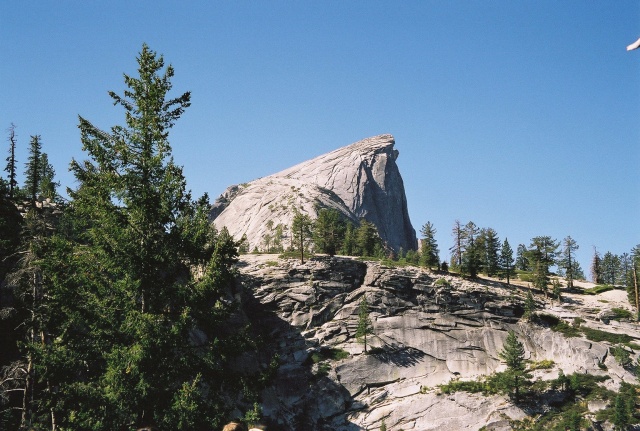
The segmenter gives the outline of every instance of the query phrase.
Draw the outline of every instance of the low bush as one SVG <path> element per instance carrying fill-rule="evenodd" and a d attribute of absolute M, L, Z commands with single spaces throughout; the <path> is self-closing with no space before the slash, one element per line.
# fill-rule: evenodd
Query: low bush
<path fill-rule="evenodd" d="M 548 359 L 544 359 L 540 361 L 534 361 L 530 363 L 528 368 L 529 370 L 530 371 L 542 369 L 550 369 L 554 367 L 556 363 L 552 360 Z"/>
<path fill-rule="evenodd" d="M 599 330 L 586 327 L 582 327 L 581 330 L 587 338 L 591 341 L 597 342 L 601 342 L 605 341 L 614 344 L 624 344 L 629 342 L 633 340 L 633 338 L 626 334 L 617 334 Z"/>
<path fill-rule="evenodd" d="M 444 278 L 440 278 L 436 280 L 434 284 L 436 286 L 450 286 L 450 284 L 448 280 Z"/>
<path fill-rule="evenodd" d="M 630 319 L 632 318 L 632 314 L 629 310 L 618 308 L 613 308 L 612 311 L 615 315 L 614 320 Z"/>
<path fill-rule="evenodd" d="M 609 291 L 614 290 L 616 286 L 610 285 L 597 285 L 592 288 L 583 290 L 583 293 L 589 295 L 595 295 Z"/>

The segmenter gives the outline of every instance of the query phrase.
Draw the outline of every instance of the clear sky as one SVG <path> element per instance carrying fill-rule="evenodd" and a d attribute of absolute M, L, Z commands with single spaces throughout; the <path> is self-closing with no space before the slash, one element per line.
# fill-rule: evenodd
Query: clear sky
<path fill-rule="evenodd" d="M 578 257 L 587 275 L 593 246 L 621 255 L 640 242 L 640 50 L 626 53 L 625 47 L 640 37 L 640 1 L 187 1 L 35 1 L 7 0 L 0 2 L 0 124 L 3 145 L 0 154 L 8 154 L 7 129 L 12 122 L 17 126 L 19 163 L 25 163 L 29 136 L 38 133 L 63 186 L 74 187 L 74 179 L 67 170 L 71 158 L 84 159 L 77 127 L 79 114 L 103 129 L 125 122 L 121 107 L 113 107 L 107 91 L 123 92 L 122 73 L 136 74 L 135 58 L 144 41 L 175 67 L 174 94 L 192 91 L 192 103 L 170 135 L 176 162 L 183 166 L 189 186 L 197 197 L 207 191 L 213 200 L 229 185 L 250 181 L 369 136 L 390 132 L 395 136 L 411 219 L 417 232 L 427 220 L 435 224 L 442 258 L 448 258 L 453 221 L 474 221 L 479 227 L 492 227 L 515 248 L 535 236 L 549 235 L 560 240 L 570 234 L 580 245 Z"/>

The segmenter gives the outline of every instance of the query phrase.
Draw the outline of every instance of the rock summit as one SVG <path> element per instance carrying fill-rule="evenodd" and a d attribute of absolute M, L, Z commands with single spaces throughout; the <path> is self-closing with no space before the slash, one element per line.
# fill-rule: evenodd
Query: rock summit
<path fill-rule="evenodd" d="M 334 208 L 356 224 L 362 217 L 375 225 L 383 241 L 390 247 L 397 250 L 401 247 L 405 250 L 417 248 L 416 234 L 409 218 L 403 182 L 396 161 L 399 153 L 394 147 L 395 141 L 392 135 L 386 134 L 365 139 L 299 164 L 278 173 L 243 184 L 229 187 L 215 202 L 210 217 L 218 229 L 226 227 L 237 240 L 245 234 L 250 250 L 264 249 L 265 238 L 271 236 L 274 226 L 290 227 L 296 210 L 315 218 L 318 208 Z M 288 245 L 287 238 L 283 238 L 284 246 Z"/>

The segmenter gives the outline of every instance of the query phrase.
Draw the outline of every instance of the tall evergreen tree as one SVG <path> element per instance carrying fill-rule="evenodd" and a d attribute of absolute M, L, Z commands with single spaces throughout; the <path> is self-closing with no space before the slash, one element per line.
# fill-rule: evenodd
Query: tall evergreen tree
<path fill-rule="evenodd" d="M 608 251 L 604 255 L 601 262 L 601 270 L 602 278 L 603 282 L 607 284 L 614 285 L 618 277 L 620 270 L 620 261 L 618 256 Z"/>
<path fill-rule="evenodd" d="M 34 207 L 40 190 L 40 186 L 42 178 L 41 157 L 41 148 L 42 150 L 41 138 L 38 134 L 31 137 L 29 149 L 29 154 L 27 163 L 25 165 L 25 188 L 32 206 Z"/>
<path fill-rule="evenodd" d="M 481 251 L 477 243 L 477 240 L 480 230 L 471 220 L 463 227 L 463 247 L 461 272 L 473 278 L 477 276 L 480 266 L 480 261 Z"/>
<path fill-rule="evenodd" d="M 304 253 L 312 236 L 312 222 L 309 216 L 300 212 L 296 209 L 292 224 L 292 231 L 293 245 L 300 253 L 301 263 L 304 263 Z"/>
<path fill-rule="evenodd" d="M 429 221 L 423 225 L 420 232 L 422 236 L 421 247 L 421 263 L 428 268 L 439 267 L 439 252 L 436 239 L 435 238 L 436 230 L 432 223 Z"/>
<path fill-rule="evenodd" d="M 219 428 L 237 379 L 230 374 L 228 366 L 234 355 L 245 349 L 247 344 L 235 328 L 230 330 L 227 319 L 231 311 L 229 289 L 232 274 L 231 265 L 237 258 L 237 245 L 226 231 L 216 232 L 207 219 L 210 208 L 206 197 L 194 202 L 187 191 L 181 168 L 174 164 L 168 137 L 170 129 L 190 103 L 189 92 L 168 100 L 174 69 L 170 66 L 165 68 L 163 58 L 144 45 L 138 59 L 138 77 L 125 76 L 126 89 L 123 97 L 110 92 L 115 104 L 124 107 L 126 124 L 104 132 L 80 116 L 81 139 L 89 159 L 83 162 L 73 161 L 71 167 L 78 183 L 78 188 L 70 192 L 71 202 L 68 212 L 70 231 L 66 237 L 53 237 L 42 264 L 45 268 L 52 301 L 48 340 L 36 350 L 38 384 L 51 388 L 42 401 L 42 411 L 51 413 L 48 423 L 40 423 L 38 427 L 95 430 L 131 429 L 154 423 L 162 429 L 182 429 Z"/>
<path fill-rule="evenodd" d="M 356 242 L 354 224 L 347 220 L 346 225 L 345 232 L 341 250 L 341 254 L 351 256 L 355 254 Z"/>
<path fill-rule="evenodd" d="M 594 246 L 594 251 L 591 263 L 590 270 L 592 282 L 599 284 L 603 283 L 601 263 L 601 257 L 599 253 Z"/>
<path fill-rule="evenodd" d="M 575 253 L 579 248 L 577 242 L 570 236 L 563 238 L 561 256 L 558 265 L 564 269 L 568 289 L 573 289 L 573 282 L 576 277 L 576 268 Z"/>
<path fill-rule="evenodd" d="M 17 164 L 17 161 L 15 157 L 16 146 L 17 140 L 15 132 L 15 126 L 12 122 L 8 130 L 9 134 L 9 141 L 10 145 L 9 150 L 9 155 L 6 159 L 7 163 L 5 170 L 8 174 L 8 195 L 9 199 L 14 199 L 14 192 L 17 187 L 17 172 L 16 168 Z"/>
<path fill-rule="evenodd" d="M 313 241 L 318 250 L 331 256 L 335 255 L 340 249 L 345 234 L 346 224 L 338 210 L 331 208 L 323 208 L 318 210 L 317 217 L 313 224 Z"/>
<path fill-rule="evenodd" d="M 527 256 L 527 247 L 523 244 L 519 244 L 517 248 L 516 261 L 515 266 L 517 270 L 526 271 L 530 270 L 529 262 Z"/>
<path fill-rule="evenodd" d="M 543 291 L 546 298 L 548 290 L 550 267 L 555 264 L 555 260 L 559 243 L 548 236 L 539 236 L 532 238 L 530 247 L 527 253 L 527 258 L 531 263 L 534 275 L 534 279 L 533 283 L 535 287 Z"/>
<path fill-rule="evenodd" d="M 358 308 L 358 323 L 355 336 L 364 343 L 364 348 L 365 354 L 367 351 L 367 335 L 372 334 L 373 332 L 373 328 L 371 320 L 369 316 L 369 308 L 367 300 L 365 295 L 363 295 Z"/>
<path fill-rule="evenodd" d="M 455 220 L 454 225 L 452 229 L 452 234 L 454 242 L 453 246 L 449 249 L 451 254 L 451 265 L 455 270 L 459 270 L 462 265 L 463 241 L 464 234 L 463 231 L 463 227 L 459 220 Z"/>
<path fill-rule="evenodd" d="M 39 166 L 41 170 L 40 178 L 39 193 L 43 198 L 48 198 L 54 200 L 57 196 L 57 188 L 60 184 L 54 180 L 55 176 L 55 171 L 53 167 L 49 162 L 47 153 L 43 152 L 40 157 Z"/>
<path fill-rule="evenodd" d="M 381 246 L 381 241 L 376 226 L 372 223 L 363 218 L 360 221 L 360 225 L 355 232 L 355 246 L 356 254 L 363 256 L 373 256 L 376 254 L 376 250 Z"/>
<path fill-rule="evenodd" d="M 507 370 L 508 388 L 513 390 L 514 398 L 517 403 L 519 399 L 520 389 L 527 380 L 532 376 L 525 371 L 525 352 L 523 344 L 518 339 L 513 330 L 509 330 L 502 350 L 497 355 L 504 361 L 507 366 Z"/>
<path fill-rule="evenodd" d="M 491 277 L 497 274 L 499 269 L 499 260 L 500 242 L 496 231 L 491 228 L 484 228 L 480 230 L 481 258 L 481 266 L 483 271 L 490 277 Z"/>
<path fill-rule="evenodd" d="M 508 286 L 510 283 L 510 276 L 513 275 L 513 266 L 514 264 L 513 251 L 506 237 L 501 248 L 499 264 L 502 275 L 506 278 Z"/>
<path fill-rule="evenodd" d="M 640 320 L 640 298 L 638 274 L 640 271 L 640 243 L 631 249 L 630 256 L 631 266 L 626 283 L 629 302 L 636 308 L 637 316 L 638 320 Z"/>

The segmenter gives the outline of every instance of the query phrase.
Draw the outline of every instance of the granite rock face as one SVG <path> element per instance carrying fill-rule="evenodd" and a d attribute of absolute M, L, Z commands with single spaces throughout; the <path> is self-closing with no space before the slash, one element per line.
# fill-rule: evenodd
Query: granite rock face
<path fill-rule="evenodd" d="M 261 395 L 263 413 L 274 429 L 287 430 L 307 429 L 348 431 L 380 429 L 383 418 L 388 429 L 421 430 L 512 430 L 508 422 L 541 412 L 524 411 L 507 397 L 464 393 L 440 394 L 436 386 L 457 379 L 472 379 L 506 369 L 499 356 L 509 329 L 514 330 L 525 347 L 527 359 L 534 361 L 553 360 L 553 368 L 533 371 L 534 377 L 544 380 L 555 379 L 561 369 L 566 375 L 576 372 L 611 377 L 604 384 L 613 389 L 623 381 L 633 381 L 635 376 L 618 364 L 609 352 L 611 345 L 605 342 L 594 342 L 580 337 L 568 338 L 543 326 L 522 320 L 526 289 L 483 280 L 477 282 L 415 268 L 388 268 L 376 263 L 336 257 L 316 258 L 303 264 L 298 261 L 279 259 L 273 255 L 244 255 L 240 264 L 238 283 L 247 298 L 249 319 L 264 332 L 262 339 L 269 340 L 264 347 L 263 367 L 277 353 L 281 364 L 272 383 Z M 627 334 L 638 340 L 640 332 L 634 322 L 604 323 L 576 298 L 554 305 L 545 304 L 545 312 L 570 322 L 576 317 L 583 317 L 585 326 Z M 365 355 L 363 344 L 355 337 L 358 320 L 358 306 L 363 296 L 367 297 L 374 333 L 368 337 L 368 346 L 376 350 Z"/>
<path fill-rule="evenodd" d="M 356 223 L 362 217 L 375 224 L 382 239 L 397 251 L 401 246 L 404 250 L 417 248 L 416 233 L 410 222 L 403 182 L 396 161 L 399 152 L 394 149 L 395 139 L 390 135 L 379 135 L 355 143 L 299 164 L 278 173 L 244 184 L 229 187 L 215 202 L 210 217 L 218 229 L 225 226 L 237 240 L 245 234 L 251 250 L 264 248 L 265 237 L 273 233 L 273 225 L 291 226 L 295 208 L 316 218 L 316 206 L 336 209 Z M 283 238 L 286 247 L 289 240 Z"/>

